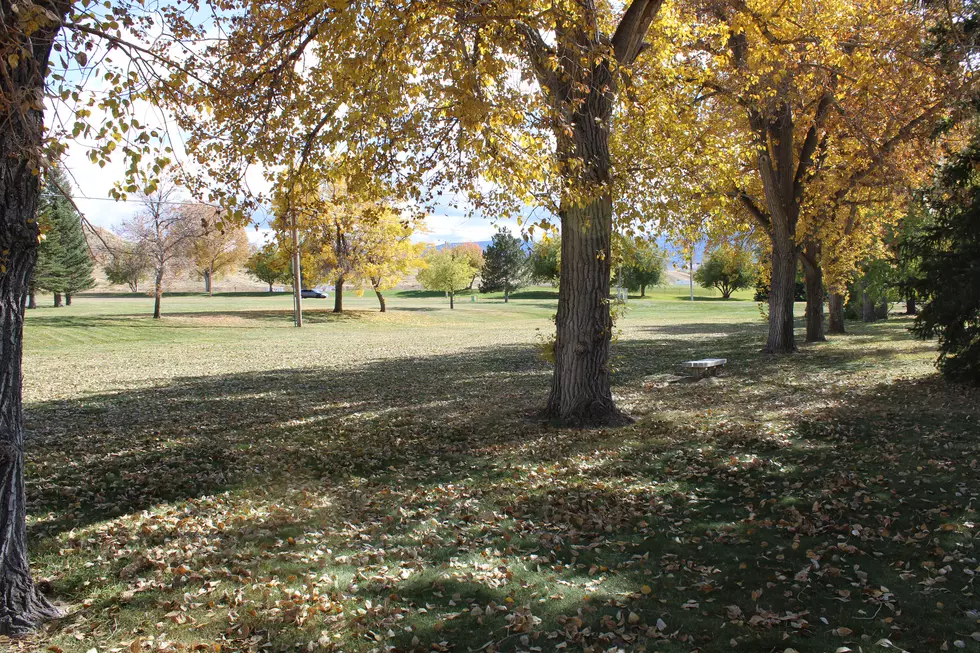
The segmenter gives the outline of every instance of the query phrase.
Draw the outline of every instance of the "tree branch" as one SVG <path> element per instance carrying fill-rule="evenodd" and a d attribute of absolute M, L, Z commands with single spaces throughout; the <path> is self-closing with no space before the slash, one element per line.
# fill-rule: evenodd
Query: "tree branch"
<path fill-rule="evenodd" d="M 621 20 L 612 39 L 612 43 L 614 54 L 618 62 L 623 65 L 632 64 L 641 51 L 646 33 L 663 4 L 663 0 L 632 0 Z"/>

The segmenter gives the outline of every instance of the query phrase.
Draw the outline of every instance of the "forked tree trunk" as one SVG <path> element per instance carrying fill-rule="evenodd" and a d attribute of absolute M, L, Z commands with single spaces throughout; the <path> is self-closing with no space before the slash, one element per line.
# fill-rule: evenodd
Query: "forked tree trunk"
<path fill-rule="evenodd" d="M 22 635 L 32 631 L 41 621 L 58 617 L 60 612 L 38 591 L 31 577 L 27 552 L 26 503 L 24 476 L 24 434 L 22 404 L 22 365 L 23 321 L 30 280 L 36 260 L 38 228 L 32 218 L 36 214 L 39 192 L 38 176 L 32 172 L 31 154 L 41 150 L 41 113 L 33 108 L 21 115 L 19 107 L 16 114 L 4 113 L 5 127 L 0 133 L 0 251 L 3 255 L 4 268 L 0 270 L 0 635 Z M 38 60 L 20 66 L 0 80 L 0 91 L 8 98 L 10 83 L 22 88 L 35 88 L 40 98 L 41 82 L 26 75 L 26 71 L 38 65 L 42 71 L 48 63 L 44 42 L 49 47 L 55 35 L 41 31 L 33 50 Z M 7 25 L 16 23 L 17 17 L 11 14 L 7 3 L 1 15 Z"/>
<path fill-rule="evenodd" d="M 62 301 L 62 294 L 56 291 L 53 295 L 53 301 L 54 307 L 61 307 L 63 302 Z"/>
<path fill-rule="evenodd" d="M 831 292 L 828 298 L 828 307 L 829 319 L 828 332 L 832 334 L 845 334 L 844 305 L 845 303 L 843 294 Z"/>
<path fill-rule="evenodd" d="M 162 270 L 156 274 L 154 289 L 154 307 L 153 318 L 158 320 L 161 316 L 162 285 L 163 274 Z"/>
<path fill-rule="evenodd" d="M 610 253 L 612 206 L 611 198 L 606 194 L 583 207 L 567 207 L 561 213 L 561 241 L 562 271 L 556 320 L 555 369 L 547 410 L 549 416 L 566 423 L 588 425 L 610 425 L 621 424 L 629 420 L 617 410 L 612 399 L 609 361 L 612 324 L 609 307 L 610 277 Z"/>
<path fill-rule="evenodd" d="M 343 309 L 343 295 L 344 277 L 342 274 L 337 280 L 335 284 L 335 300 L 333 312 L 336 313 L 342 313 Z"/>
<path fill-rule="evenodd" d="M 784 354 L 796 351 L 794 332 L 794 308 L 797 262 L 797 247 L 790 237 L 774 235 L 772 239 L 772 264 L 770 290 L 768 302 L 769 306 L 769 330 L 764 352 L 771 354 Z"/>
<path fill-rule="evenodd" d="M 826 340 L 824 332 L 824 290 L 822 269 L 820 264 L 818 247 L 810 242 L 800 257 L 803 263 L 806 291 L 805 321 L 806 325 L 805 342 L 822 342 Z"/>

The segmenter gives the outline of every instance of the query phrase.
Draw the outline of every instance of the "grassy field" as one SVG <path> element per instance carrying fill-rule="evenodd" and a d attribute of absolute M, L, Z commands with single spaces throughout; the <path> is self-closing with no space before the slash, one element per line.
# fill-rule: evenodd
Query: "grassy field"
<path fill-rule="evenodd" d="M 350 298 L 348 314 L 333 316 L 330 300 L 309 301 L 306 328 L 292 328 L 288 296 L 167 296 L 162 321 L 152 321 L 146 297 L 79 297 L 71 308 L 32 310 L 25 332 L 30 536 L 35 574 L 69 614 L 32 640 L 6 643 L 21 650 L 92 651 L 688 651 L 980 650 L 980 600 L 975 596 L 980 390 L 947 385 L 933 372 L 933 345 L 908 339 L 906 319 L 852 327 L 852 333 L 774 360 L 759 353 L 766 328 L 752 300 L 681 302 L 687 288 L 657 289 L 649 299 L 631 301 L 614 348 L 614 396 L 638 421 L 616 430 L 571 431 L 556 428 L 536 418 L 549 386 L 549 366 L 538 357 L 538 345 L 552 330 L 555 290 L 538 287 L 505 304 L 498 297 L 460 298 L 454 312 L 443 297 L 408 291 L 390 297 L 388 314 L 377 314 L 373 297 Z M 706 354 L 730 359 L 725 375 L 695 383 L 670 381 L 679 361 Z"/>

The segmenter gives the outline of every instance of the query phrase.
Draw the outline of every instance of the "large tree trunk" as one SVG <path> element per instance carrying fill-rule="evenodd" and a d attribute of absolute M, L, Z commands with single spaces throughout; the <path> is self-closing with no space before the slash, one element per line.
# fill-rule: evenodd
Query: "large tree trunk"
<path fill-rule="evenodd" d="M 770 279 L 769 308 L 769 330 L 764 352 L 771 354 L 784 354 L 796 351 L 794 332 L 794 308 L 797 260 L 797 247 L 791 238 L 778 237 L 775 233 L 772 239 L 772 266 Z"/>
<path fill-rule="evenodd" d="M 343 296 L 344 276 L 340 275 L 335 284 L 335 300 L 333 312 L 336 313 L 342 313 L 343 309 Z"/>
<path fill-rule="evenodd" d="M 40 156 L 42 113 L 34 108 L 22 112 L 22 104 L 16 99 L 26 88 L 41 97 L 43 85 L 40 75 L 47 65 L 47 55 L 55 34 L 42 29 L 23 45 L 35 55 L 30 59 L 21 55 L 19 66 L 8 67 L 0 81 L 0 91 L 6 99 L 14 98 L 12 106 L 8 103 L 1 109 L 5 127 L 0 133 L 0 248 L 4 266 L 0 271 L 0 635 L 20 635 L 28 633 L 44 620 L 58 617 L 59 613 L 36 588 L 31 577 L 27 552 L 26 505 L 24 478 L 24 433 L 22 403 L 22 366 L 23 322 L 30 279 L 36 260 L 38 229 L 35 219 L 39 193 L 39 178 L 34 169 Z M 5 2 L 2 15 L 5 26 L 17 25 L 18 19 Z M 8 29 L 8 35 L 18 33 Z M 9 60 L 0 65 L 9 66 Z"/>
<path fill-rule="evenodd" d="M 154 307 L 153 318 L 158 320 L 161 316 L 162 284 L 163 276 L 163 272 L 162 270 L 157 273 L 155 278 L 154 293 Z"/>
<path fill-rule="evenodd" d="M 844 307 L 845 302 L 843 294 L 831 292 L 828 298 L 828 305 L 829 321 L 828 332 L 832 334 L 845 334 Z"/>
<path fill-rule="evenodd" d="M 59 292 L 53 292 L 53 303 L 54 307 L 61 307 L 63 302 L 62 301 L 62 294 Z"/>
<path fill-rule="evenodd" d="M 826 340 L 824 333 L 824 294 L 823 275 L 820 260 L 819 246 L 809 242 L 800 256 L 803 263 L 806 291 L 806 304 L 805 311 L 806 333 L 805 338 L 806 342 L 822 342 Z"/>
<path fill-rule="evenodd" d="M 553 381 L 547 408 L 548 415 L 566 423 L 589 425 L 620 424 L 628 419 L 616 409 L 612 399 L 609 364 L 610 344 L 613 325 L 609 310 L 610 274 L 610 251 L 612 208 L 611 197 L 603 196 L 584 207 L 566 207 L 561 214 L 561 236 L 562 276 L 559 288 L 559 301 L 556 319 L 555 366 Z"/>
<path fill-rule="evenodd" d="M 914 297 L 911 297 L 906 300 L 906 315 L 917 315 L 918 311 L 917 310 L 916 301 Z"/>

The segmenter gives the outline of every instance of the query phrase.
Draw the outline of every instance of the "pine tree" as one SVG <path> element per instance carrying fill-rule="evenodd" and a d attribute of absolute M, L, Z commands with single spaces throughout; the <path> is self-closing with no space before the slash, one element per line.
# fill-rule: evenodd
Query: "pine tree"
<path fill-rule="evenodd" d="M 65 257 L 61 242 L 53 230 L 50 215 L 46 213 L 39 213 L 39 220 L 41 231 L 41 239 L 39 243 L 37 261 L 29 287 L 29 308 L 36 308 L 35 294 L 40 291 L 59 293 L 64 289 L 68 274 L 63 263 Z"/>
<path fill-rule="evenodd" d="M 528 273 L 528 256 L 524 249 L 522 240 L 512 235 L 508 229 L 502 227 L 494 236 L 483 254 L 484 264 L 481 273 L 481 283 L 479 289 L 481 293 L 504 291 L 504 302 L 508 302 L 510 293 L 526 284 Z"/>
<path fill-rule="evenodd" d="M 64 293 L 66 305 L 71 305 L 72 295 L 91 288 L 96 284 L 93 276 L 94 262 L 82 228 L 81 217 L 65 194 L 71 192 L 70 181 L 60 168 L 55 168 L 50 172 L 46 181 L 47 196 L 42 209 L 49 213 L 53 228 L 52 233 L 59 240 L 61 248 L 61 266 L 64 270 L 64 279 L 60 292 Z"/>

